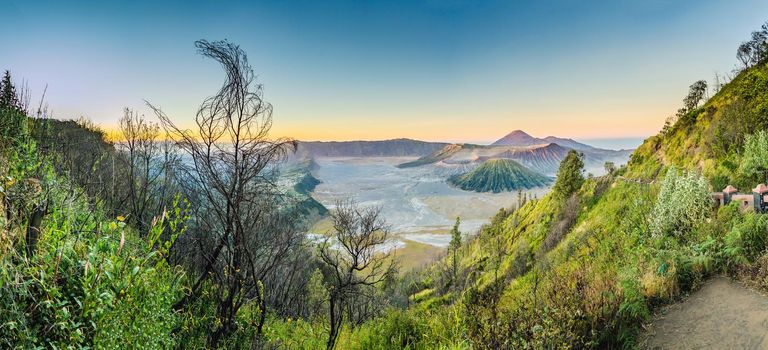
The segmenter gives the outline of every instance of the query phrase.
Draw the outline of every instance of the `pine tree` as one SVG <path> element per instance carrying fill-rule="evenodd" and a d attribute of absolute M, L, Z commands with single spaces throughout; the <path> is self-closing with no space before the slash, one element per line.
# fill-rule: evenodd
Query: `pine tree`
<path fill-rule="evenodd" d="M 12 83 L 10 72 L 6 70 L 3 78 L 0 82 L 0 109 L 9 109 L 20 110 L 19 100 L 13 84 Z"/>
<path fill-rule="evenodd" d="M 11 78 L 10 72 L 7 69 L 1 81 L 0 79 L 0 146 L 5 147 L 14 147 L 21 144 L 27 132 L 27 119 L 19 101 L 19 98 Z"/>

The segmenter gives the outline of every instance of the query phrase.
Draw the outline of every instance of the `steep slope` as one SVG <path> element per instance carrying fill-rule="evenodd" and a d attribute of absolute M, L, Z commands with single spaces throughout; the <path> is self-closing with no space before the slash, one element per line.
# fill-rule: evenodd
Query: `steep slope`
<path fill-rule="evenodd" d="M 337 141 L 327 142 L 313 141 L 309 142 L 303 141 L 299 142 L 297 153 L 303 155 L 318 157 L 384 157 L 407 156 L 423 156 L 437 151 L 450 144 L 445 143 L 429 142 L 407 139 L 392 139 L 394 140 L 372 141 Z"/>
<path fill-rule="evenodd" d="M 494 192 L 494 193 L 547 186 L 551 183 L 551 179 L 538 173 L 531 171 L 518 163 L 510 159 L 492 159 L 486 161 L 476 169 L 466 174 L 454 176 L 449 179 L 450 183 L 464 190 L 480 192 Z"/>

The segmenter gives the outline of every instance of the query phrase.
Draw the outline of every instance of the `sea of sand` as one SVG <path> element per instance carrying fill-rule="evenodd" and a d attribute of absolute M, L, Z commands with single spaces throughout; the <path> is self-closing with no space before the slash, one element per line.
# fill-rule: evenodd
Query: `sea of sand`
<path fill-rule="evenodd" d="M 400 169 L 395 165 L 416 159 L 407 157 L 375 157 L 371 158 L 318 158 L 319 169 L 312 172 L 322 183 L 315 188 L 312 196 L 329 209 L 333 209 L 337 200 L 352 199 L 364 206 L 379 206 L 384 219 L 391 225 L 394 241 L 390 246 L 402 250 L 402 254 L 416 260 L 422 260 L 407 250 L 417 248 L 425 254 L 434 255 L 445 250 L 450 240 L 449 233 L 457 217 L 461 218 L 460 229 L 465 236 L 473 235 L 501 208 L 509 207 L 517 203 L 517 192 L 497 193 L 480 193 L 465 191 L 451 186 L 430 166 Z M 328 221 L 322 221 L 313 228 L 314 233 L 320 234 L 329 229 Z M 546 193 L 547 187 L 525 191 L 530 195 L 540 197 Z"/>

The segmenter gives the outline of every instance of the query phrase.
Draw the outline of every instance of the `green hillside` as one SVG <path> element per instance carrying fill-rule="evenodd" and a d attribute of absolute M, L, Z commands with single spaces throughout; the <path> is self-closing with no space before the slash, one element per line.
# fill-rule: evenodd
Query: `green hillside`
<path fill-rule="evenodd" d="M 551 179 L 545 176 L 530 170 L 510 159 L 493 159 L 486 161 L 474 170 L 468 173 L 451 177 L 448 182 L 464 190 L 480 192 L 494 192 L 494 193 L 547 186 L 551 183 Z"/>
<path fill-rule="evenodd" d="M 633 153 L 627 176 L 646 179 L 654 179 L 665 167 L 672 166 L 683 168 L 698 169 L 711 181 L 714 188 L 721 189 L 729 182 L 741 189 L 752 188 L 758 179 L 738 171 L 746 136 L 768 128 L 768 66 L 758 65 L 742 72 L 716 94 L 700 107 L 679 114 L 673 119 L 674 123 L 668 126 L 659 134 L 648 139 Z"/>
<path fill-rule="evenodd" d="M 768 217 L 751 211 L 741 212 L 734 204 L 713 210 L 709 193 L 730 183 L 747 192 L 765 177 L 768 141 L 768 67 L 764 60 L 740 73 L 702 104 L 695 94 L 701 87 L 694 84 L 682 110 L 658 134 L 644 141 L 627 166 L 600 177 L 583 178 L 573 165 L 561 166 L 555 188 L 571 188 L 569 192 L 556 190 L 539 200 L 523 201 L 498 213 L 479 235 L 456 250 L 459 272 L 455 277 L 450 271 L 452 254 L 424 271 L 410 299 L 416 305 L 388 315 L 347 334 L 346 347 L 360 350 L 374 344 L 391 344 L 380 348 L 408 347 L 414 349 L 447 348 L 597 348 L 633 347 L 643 324 L 658 306 L 674 302 L 715 274 L 727 274 L 768 291 L 768 253 Z"/>

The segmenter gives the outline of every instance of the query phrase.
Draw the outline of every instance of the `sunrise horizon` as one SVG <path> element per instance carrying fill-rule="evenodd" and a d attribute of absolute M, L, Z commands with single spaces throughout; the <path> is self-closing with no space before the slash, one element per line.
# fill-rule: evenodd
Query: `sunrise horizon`
<path fill-rule="evenodd" d="M 86 118 L 108 130 L 116 129 L 125 106 L 154 119 L 144 100 L 160 106 L 182 126 L 192 127 L 196 108 L 221 85 L 218 66 L 196 56 L 195 40 L 228 40 L 246 51 L 259 83 L 264 85 L 264 99 L 275 107 L 272 135 L 304 140 L 372 140 L 407 138 L 430 141 L 468 142 L 493 139 L 518 128 L 534 135 L 551 135 L 576 139 L 644 138 L 657 133 L 667 117 L 674 115 L 691 81 L 727 79 L 735 67 L 733 51 L 744 32 L 761 23 L 760 8 L 768 11 L 768 4 L 752 1 L 750 6 L 733 6 L 712 1 L 696 4 L 653 2 L 614 4 L 534 4 L 491 1 L 479 3 L 422 1 L 417 3 L 371 2 L 366 4 L 261 2 L 224 4 L 219 8 L 205 2 L 181 7 L 181 3 L 91 4 L 76 1 L 66 6 L 53 2 L 42 8 L 32 2 L 0 1 L 0 10 L 13 16 L 0 25 L 0 32 L 9 33 L 15 28 L 30 28 L 7 38 L 9 45 L 26 45 L 27 51 L 0 51 L 0 60 L 18 82 L 26 82 L 34 101 L 43 95 L 54 117 L 62 119 Z M 734 23 L 724 30 L 716 25 L 719 20 Z M 689 53 L 704 51 L 711 54 L 697 58 Z M 163 17 L 169 10 L 185 16 Z"/>

